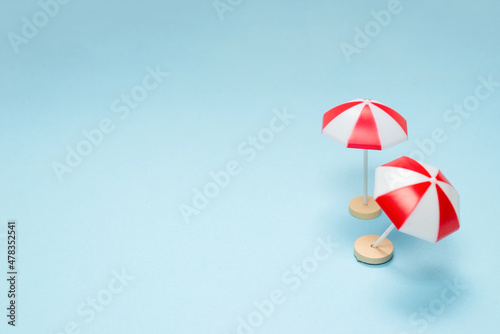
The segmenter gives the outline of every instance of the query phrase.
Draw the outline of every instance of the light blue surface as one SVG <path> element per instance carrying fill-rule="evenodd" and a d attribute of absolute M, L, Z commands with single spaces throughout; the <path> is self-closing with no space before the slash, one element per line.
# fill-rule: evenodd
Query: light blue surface
<path fill-rule="evenodd" d="M 10 33 L 22 34 L 23 17 L 44 21 L 37 1 L 1 1 L 0 6 L 0 128 L 2 160 L 0 167 L 0 250 L 4 255 L 7 220 L 14 219 L 18 222 L 19 252 L 18 316 L 16 329 L 6 324 L 7 281 L 0 282 L 1 333 L 201 333 L 450 333 L 495 332 L 500 326 L 499 279 L 498 159 L 500 87 L 499 1 L 401 1 L 399 5 L 385 1 L 223 1 L 232 8 L 219 16 L 211 1 L 72 1 L 61 6 L 36 35 L 14 49 Z M 395 247 L 394 259 L 378 268 L 357 263 L 351 251 L 358 236 L 382 233 L 390 223 L 385 215 L 369 222 L 350 217 L 346 206 L 351 198 L 362 194 L 362 151 L 346 149 L 320 134 L 322 114 L 335 105 L 360 97 L 376 99 L 400 112 L 408 121 L 410 141 L 381 152 L 370 152 L 370 193 L 372 193 L 374 167 L 407 154 L 439 167 L 461 194 L 461 230 L 435 245 L 394 231 L 389 236 Z M 107 132 L 77 166 L 58 180 L 53 163 L 66 164 L 67 146 L 75 150 L 102 121 Z M 213 187 L 210 173 L 224 170 L 229 162 L 234 173 L 223 189 L 208 189 L 219 193 L 203 208 L 185 220 L 179 210 L 192 205 L 196 190 Z M 144 77 L 157 68 L 159 85 L 126 116 L 121 94 L 140 93 Z M 341 47 L 355 46 L 356 29 L 373 29 L 368 41 L 358 36 L 358 52 L 345 57 Z M 251 137 L 260 134 L 270 140 L 259 151 L 250 149 Z M 462 116 L 447 110 L 465 102 L 473 111 Z M 385 26 L 375 22 L 371 12 L 389 9 L 394 13 L 380 19 Z M 273 118 L 285 111 L 294 116 L 286 126 Z M 290 270 L 303 264 L 311 271 L 306 275 Z M 318 239 L 335 243 L 335 249 L 322 248 Z M 92 310 L 92 297 L 107 305 Z M 478 77 L 497 82 L 489 90 Z M 442 142 L 429 143 L 434 130 Z M 115 280 L 123 270 L 129 279 Z M 458 284 L 454 294 L 447 285 Z"/>

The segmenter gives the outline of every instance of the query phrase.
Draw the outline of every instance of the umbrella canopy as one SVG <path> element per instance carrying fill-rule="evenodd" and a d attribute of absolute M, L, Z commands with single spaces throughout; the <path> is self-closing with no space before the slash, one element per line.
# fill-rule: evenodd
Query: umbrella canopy
<path fill-rule="evenodd" d="M 323 124 L 322 133 L 332 139 L 348 148 L 380 150 L 390 147 L 405 141 L 408 139 L 407 126 L 406 120 L 397 112 L 375 100 L 367 99 L 357 99 L 337 106 L 325 113 L 323 117 Z"/>
<path fill-rule="evenodd" d="M 436 242 L 449 235 L 459 229 L 459 196 L 457 191 L 445 177 L 438 168 L 417 161 L 404 156 L 375 169 L 375 199 L 397 229 L 402 232 L 431 242 Z"/>

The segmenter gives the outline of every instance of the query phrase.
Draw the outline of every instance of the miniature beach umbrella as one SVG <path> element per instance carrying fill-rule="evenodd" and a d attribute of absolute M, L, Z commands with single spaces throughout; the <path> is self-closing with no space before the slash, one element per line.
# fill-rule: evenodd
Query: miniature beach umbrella
<path fill-rule="evenodd" d="M 459 194 L 438 168 L 426 164 L 404 156 L 375 169 L 375 199 L 392 222 L 391 226 L 380 236 L 373 235 L 363 236 L 355 242 L 355 254 L 359 261 L 374 264 L 384 263 L 391 259 L 393 247 L 391 242 L 386 238 L 395 226 L 400 231 L 418 238 L 436 243 L 459 229 Z"/>
<path fill-rule="evenodd" d="M 357 99 L 337 106 L 325 113 L 323 117 L 323 124 L 322 133 L 332 139 L 348 148 L 364 149 L 364 188 L 363 195 L 352 199 L 349 204 L 349 210 L 352 215 L 358 218 L 365 219 L 371 219 L 380 215 L 381 211 L 379 206 L 371 196 L 367 196 L 367 190 L 368 150 L 380 150 L 385 149 L 405 141 L 408 139 L 407 128 L 407 122 L 399 113 L 375 100 L 367 99 Z"/>

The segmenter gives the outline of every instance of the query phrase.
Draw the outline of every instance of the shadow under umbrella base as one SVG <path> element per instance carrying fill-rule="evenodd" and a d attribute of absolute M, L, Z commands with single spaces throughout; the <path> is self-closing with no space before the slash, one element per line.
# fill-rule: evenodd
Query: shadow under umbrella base
<path fill-rule="evenodd" d="M 363 204 L 363 196 L 359 196 L 352 199 L 349 204 L 349 211 L 351 215 L 357 218 L 366 220 L 373 219 L 377 217 L 381 214 L 381 208 L 376 202 L 373 197 L 369 196 L 367 198 L 368 200 L 366 205 Z"/>
<path fill-rule="evenodd" d="M 394 247 L 391 241 L 387 238 L 382 241 L 377 248 L 370 247 L 381 237 L 377 235 L 366 235 L 357 239 L 354 244 L 354 254 L 357 260 L 364 263 L 371 264 L 382 264 L 387 262 L 392 259 Z"/>

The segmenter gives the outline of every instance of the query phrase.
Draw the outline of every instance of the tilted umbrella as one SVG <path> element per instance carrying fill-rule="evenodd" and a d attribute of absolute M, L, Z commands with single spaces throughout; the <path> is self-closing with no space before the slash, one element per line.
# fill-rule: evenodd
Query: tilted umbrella
<path fill-rule="evenodd" d="M 400 231 L 418 238 L 432 242 L 436 242 L 458 230 L 460 226 L 459 217 L 459 194 L 438 168 L 426 164 L 404 156 L 375 169 L 375 199 L 392 223 L 382 236 L 371 236 L 372 242 L 370 252 L 385 252 L 377 249 L 382 243 L 386 243 L 385 248 L 393 245 L 386 238 L 395 226 Z M 383 259 L 388 261 L 392 256 L 392 249 L 389 257 Z"/>
<path fill-rule="evenodd" d="M 380 208 L 372 197 L 367 196 L 367 190 L 368 150 L 380 150 L 385 149 L 405 141 L 408 139 L 407 128 L 407 122 L 399 113 L 375 100 L 367 99 L 358 99 L 337 106 L 325 113 L 323 117 L 323 122 L 322 133 L 332 139 L 348 148 L 364 149 L 364 187 L 363 196 L 354 198 L 350 203 L 350 212 L 356 217 L 364 219 L 369 219 L 377 217 L 380 213 Z"/>

